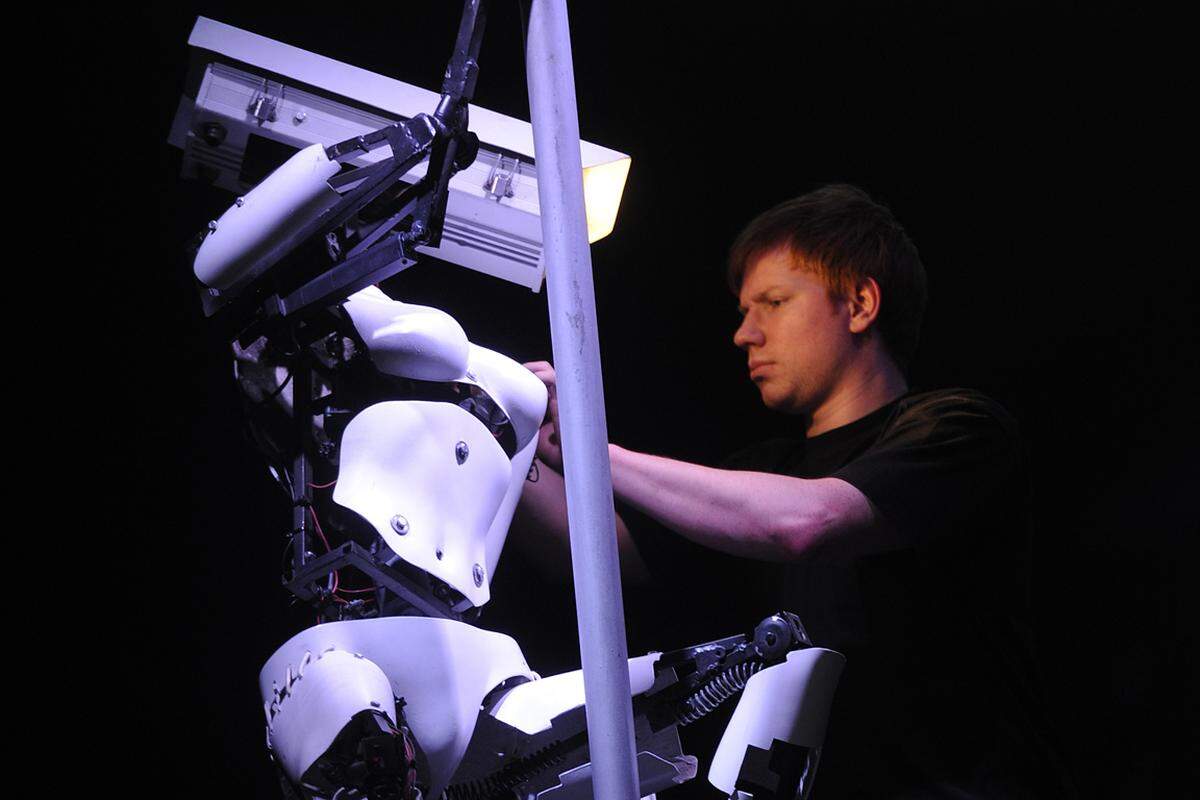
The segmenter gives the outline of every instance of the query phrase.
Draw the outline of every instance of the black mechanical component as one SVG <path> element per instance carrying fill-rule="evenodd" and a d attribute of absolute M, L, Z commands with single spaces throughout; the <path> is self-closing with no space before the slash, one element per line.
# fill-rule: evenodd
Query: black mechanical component
<path fill-rule="evenodd" d="M 397 726 L 382 711 L 371 709 L 355 714 L 324 753 L 312 764 L 302 777 L 301 787 L 310 793 L 326 797 L 337 796 L 370 800 L 418 800 L 428 788 L 429 773 L 425 757 L 407 725 L 401 699 L 396 708 Z"/>
<path fill-rule="evenodd" d="M 655 681 L 648 691 L 633 700 L 635 735 L 644 792 L 660 791 L 694 774 L 694 762 L 680 750 L 677 729 L 705 715 L 741 691 L 749 677 L 762 669 L 785 660 L 788 652 L 812 645 L 797 616 L 784 611 L 762 620 L 751 632 L 663 654 L 655 664 Z M 588 763 L 586 720 L 582 707 L 553 718 L 550 729 L 530 736 L 490 716 L 492 709 L 510 687 L 504 685 L 485 700 L 470 745 L 446 793 L 448 800 L 503 800 L 531 796 L 559 786 L 560 777 Z M 646 775 L 654 773 L 658 783 L 647 789 Z M 563 798 L 576 796 L 563 787 Z"/>
<path fill-rule="evenodd" d="M 817 750 L 774 739 L 769 749 L 748 745 L 735 785 L 736 789 L 752 796 L 754 800 L 796 800 L 807 796 L 816 766 Z"/>
<path fill-rule="evenodd" d="M 798 617 L 790 612 L 782 611 L 765 619 L 757 625 L 751 634 L 730 637 L 663 655 L 656 664 L 656 669 L 673 669 L 677 677 L 677 683 L 657 695 L 648 695 L 640 700 L 654 705 L 647 709 L 647 715 L 656 729 L 674 724 L 685 726 L 705 716 L 742 690 L 751 676 L 763 668 L 783 661 L 791 650 L 813 646 Z"/>
<path fill-rule="evenodd" d="M 677 718 L 680 725 L 685 726 L 709 714 L 724 702 L 742 691 L 750 677 L 764 666 L 763 662 L 750 661 L 736 664 L 720 672 L 698 689 L 695 693 L 684 700 Z"/>

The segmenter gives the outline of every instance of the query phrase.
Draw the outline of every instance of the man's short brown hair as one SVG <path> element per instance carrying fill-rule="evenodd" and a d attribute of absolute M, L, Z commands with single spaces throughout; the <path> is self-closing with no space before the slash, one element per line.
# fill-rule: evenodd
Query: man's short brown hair
<path fill-rule="evenodd" d="M 915 245 L 887 207 L 873 201 L 863 190 L 845 183 L 826 186 L 775 206 L 750 222 L 739 235 L 731 248 L 728 265 L 728 280 L 734 295 L 738 294 L 747 269 L 762 256 L 778 247 L 787 246 L 801 267 L 812 270 L 824 280 L 833 299 L 845 299 L 857 280 L 871 276 L 880 287 L 882 301 L 876 324 L 885 347 L 902 371 L 907 372 L 916 350 L 927 297 L 926 276 Z"/>

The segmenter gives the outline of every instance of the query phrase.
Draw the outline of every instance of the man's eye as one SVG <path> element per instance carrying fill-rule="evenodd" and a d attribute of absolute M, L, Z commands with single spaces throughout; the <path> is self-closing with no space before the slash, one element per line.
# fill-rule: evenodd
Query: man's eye
<path fill-rule="evenodd" d="M 769 307 L 776 308 L 782 305 L 785 301 L 785 299 L 771 299 L 766 301 Z"/>

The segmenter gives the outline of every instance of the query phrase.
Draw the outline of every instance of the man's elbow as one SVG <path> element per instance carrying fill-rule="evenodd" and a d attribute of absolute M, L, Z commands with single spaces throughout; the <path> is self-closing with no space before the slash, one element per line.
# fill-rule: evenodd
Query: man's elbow
<path fill-rule="evenodd" d="M 838 520 L 831 510 L 817 507 L 802 510 L 782 515 L 768 530 L 767 539 L 775 560 L 792 562 L 806 558 L 814 552 L 826 541 L 836 528 Z"/>
<path fill-rule="evenodd" d="M 781 515 L 778 523 L 771 528 L 772 546 L 781 560 L 796 561 L 810 557 L 818 551 L 827 552 L 853 551 L 855 542 L 878 524 L 877 514 L 867 498 L 856 488 L 838 479 L 818 479 L 811 482 L 813 490 L 804 504 Z"/>

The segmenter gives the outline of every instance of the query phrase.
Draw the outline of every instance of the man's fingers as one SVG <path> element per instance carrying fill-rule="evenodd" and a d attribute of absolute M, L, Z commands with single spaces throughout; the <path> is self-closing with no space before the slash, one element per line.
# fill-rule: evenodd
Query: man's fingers
<path fill-rule="evenodd" d="M 552 403 L 556 393 L 556 375 L 553 367 L 549 362 L 543 361 L 534 361 L 532 362 L 526 362 L 523 366 L 528 369 L 546 385 Z"/>

